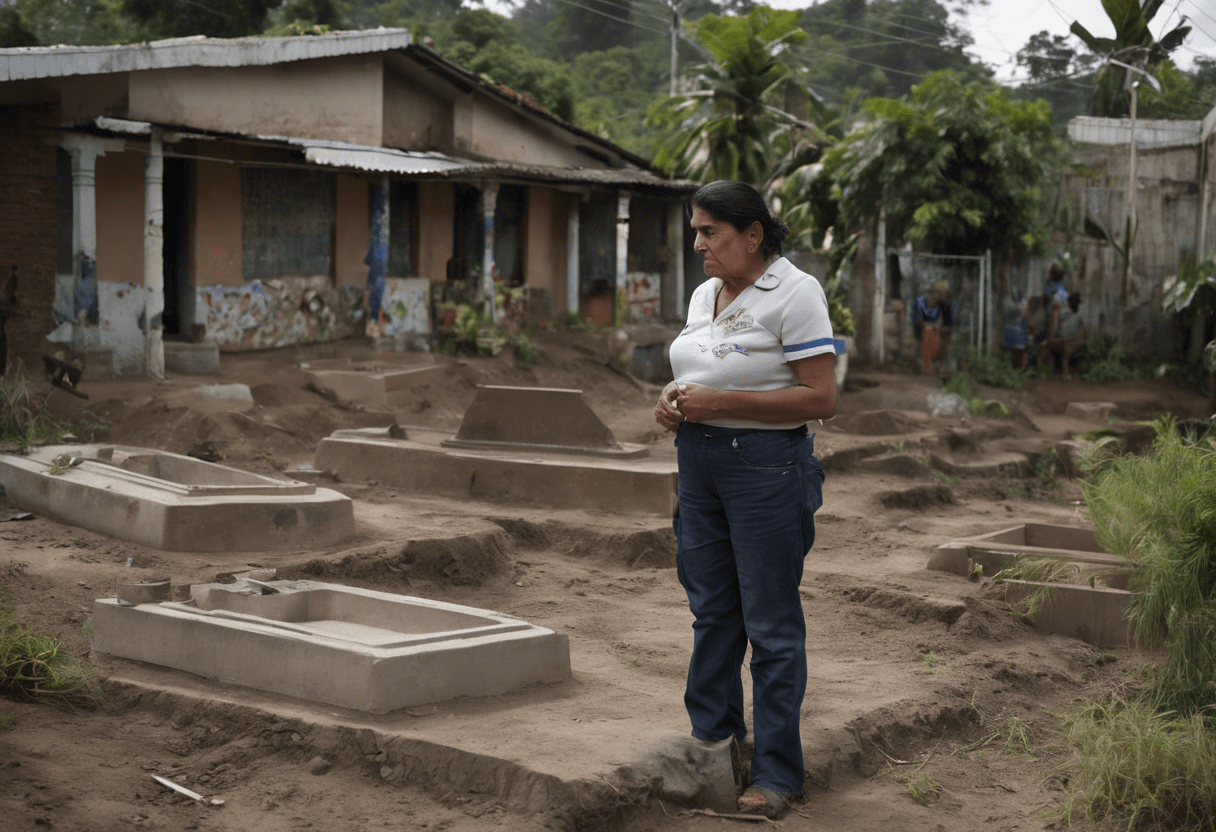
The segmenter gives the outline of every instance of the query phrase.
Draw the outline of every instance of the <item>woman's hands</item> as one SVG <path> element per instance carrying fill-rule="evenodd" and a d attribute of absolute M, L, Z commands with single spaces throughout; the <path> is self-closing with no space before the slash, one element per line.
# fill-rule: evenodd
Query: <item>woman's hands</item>
<path fill-rule="evenodd" d="M 697 422 L 709 417 L 714 413 L 706 394 L 718 392 L 715 388 L 691 383 L 682 383 L 673 381 L 664 388 L 655 407 L 655 421 L 669 431 L 675 431 L 683 421 Z"/>

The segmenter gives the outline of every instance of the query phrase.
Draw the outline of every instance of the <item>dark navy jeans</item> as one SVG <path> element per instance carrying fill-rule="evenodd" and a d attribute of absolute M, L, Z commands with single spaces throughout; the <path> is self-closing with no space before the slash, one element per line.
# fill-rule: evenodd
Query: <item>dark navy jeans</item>
<path fill-rule="evenodd" d="M 804 615 L 799 590 L 805 556 L 815 540 L 814 513 L 822 504 L 823 468 L 813 454 L 813 436 L 805 430 L 742 430 L 683 423 L 677 434 L 679 473 L 679 513 L 673 522 L 678 546 L 678 575 L 694 615 L 694 641 L 685 698 L 695 737 L 713 741 L 746 736 L 741 669 L 748 642 L 752 647 L 754 753 L 751 781 L 789 795 L 803 792 L 804 773 L 799 718 L 807 680 Z"/>

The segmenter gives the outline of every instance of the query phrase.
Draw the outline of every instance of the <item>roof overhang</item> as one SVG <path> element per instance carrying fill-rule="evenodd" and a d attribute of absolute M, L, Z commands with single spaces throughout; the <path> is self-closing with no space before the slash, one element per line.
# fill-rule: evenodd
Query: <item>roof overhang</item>
<path fill-rule="evenodd" d="M 407 29 L 379 29 L 353 32 L 339 32 L 307 36 L 216 39 L 199 36 L 116 46 L 58 46 L 0 49 L 0 82 L 183 67 L 232 67 L 270 65 L 311 59 L 382 52 L 407 48 L 412 41 Z"/>
<path fill-rule="evenodd" d="M 78 128 L 110 135 L 150 138 L 155 127 L 169 143 L 183 139 L 225 139 L 298 149 L 302 152 L 306 164 L 367 173 L 379 173 L 402 178 L 475 182 L 489 180 L 640 191 L 660 195 L 681 195 L 693 193 L 700 185 L 692 181 L 666 179 L 649 171 L 630 168 L 580 168 L 495 162 L 480 162 L 433 152 L 419 152 L 317 139 L 271 135 L 222 134 L 180 126 L 156 125 L 146 122 L 102 117 Z"/>

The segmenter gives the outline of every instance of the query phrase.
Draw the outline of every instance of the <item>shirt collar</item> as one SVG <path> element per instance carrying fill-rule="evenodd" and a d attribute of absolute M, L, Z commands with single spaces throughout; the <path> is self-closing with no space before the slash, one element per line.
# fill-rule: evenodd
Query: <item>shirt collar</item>
<path fill-rule="evenodd" d="M 763 275 L 755 281 L 753 285 L 760 290 L 769 291 L 778 287 L 783 278 L 787 276 L 794 267 L 786 257 L 782 256 L 772 263 Z"/>

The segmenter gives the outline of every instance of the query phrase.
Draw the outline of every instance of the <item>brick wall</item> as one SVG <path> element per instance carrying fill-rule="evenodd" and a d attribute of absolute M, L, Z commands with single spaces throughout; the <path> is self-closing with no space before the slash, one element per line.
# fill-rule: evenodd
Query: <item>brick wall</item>
<path fill-rule="evenodd" d="M 39 355 L 45 351 L 44 338 L 54 327 L 51 313 L 57 260 L 57 213 L 56 146 L 46 143 L 56 119 L 55 105 L 17 105 L 0 107 L 0 287 L 6 281 L 14 264 L 18 267 L 20 315 L 9 320 L 6 327 L 10 359 L 20 357 L 30 375 L 40 374 Z"/>

